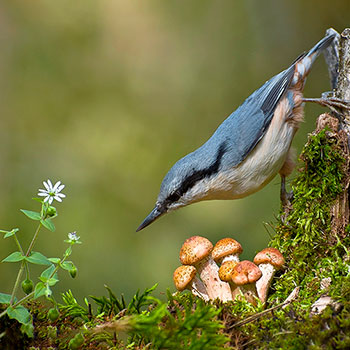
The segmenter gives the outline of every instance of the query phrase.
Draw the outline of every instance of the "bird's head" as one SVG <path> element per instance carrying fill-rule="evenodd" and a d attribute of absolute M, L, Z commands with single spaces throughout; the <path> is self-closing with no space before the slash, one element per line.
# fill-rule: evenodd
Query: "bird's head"
<path fill-rule="evenodd" d="M 195 173 L 195 170 L 186 156 L 178 161 L 169 171 L 164 178 L 161 184 L 160 191 L 154 208 L 148 216 L 144 220 L 138 228 L 137 232 L 149 225 L 164 214 L 189 204 L 194 201 L 188 193 L 193 185 L 190 182 L 191 175 Z"/>
<path fill-rule="evenodd" d="M 184 157 L 174 164 L 164 178 L 161 185 L 159 194 L 154 208 L 137 229 L 138 232 L 149 225 L 162 215 L 169 212 L 188 205 L 208 198 L 211 188 L 208 180 L 217 173 L 224 153 L 227 147 L 224 142 L 213 156 L 208 152 L 205 147 L 200 148 Z"/>

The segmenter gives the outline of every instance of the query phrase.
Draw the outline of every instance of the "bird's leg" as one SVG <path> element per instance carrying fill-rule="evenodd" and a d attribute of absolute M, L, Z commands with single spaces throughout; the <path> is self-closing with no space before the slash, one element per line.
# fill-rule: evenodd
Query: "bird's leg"
<path fill-rule="evenodd" d="M 287 154 L 286 160 L 285 161 L 282 167 L 279 172 L 279 173 L 281 177 L 280 200 L 281 198 L 282 207 L 285 209 L 289 207 L 290 207 L 290 201 L 291 201 L 293 197 L 293 193 L 292 191 L 288 193 L 286 189 L 286 177 L 290 175 L 292 172 L 295 166 L 295 150 L 292 148 L 290 148 Z"/>
<path fill-rule="evenodd" d="M 284 175 L 280 175 L 281 177 L 281 181 L 280 196 L 282 207 L 285 208 L 290 207 L 292 198 L 293 198 L 293 191 L 287 192 L 286 187 L 286 176 Z"/>
<path fill-rule="evenodd" d="M 337 114 L 342 110 L 350 110 L 350 101 L 343 100 L 335 97 L 322 97 L 320 98 L 303 98 L 302 101 L 305 102 L 311 102 L 319 104 L 325 107 L 327 107 L 332 111 Z"/>

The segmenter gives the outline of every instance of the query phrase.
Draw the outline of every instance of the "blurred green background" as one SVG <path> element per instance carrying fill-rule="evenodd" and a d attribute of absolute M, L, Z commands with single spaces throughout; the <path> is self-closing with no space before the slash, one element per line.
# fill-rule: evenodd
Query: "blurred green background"
<path fill-rule="evenodd" d="M 242 200 L 200 203 L 167 215 L 140 233 L 134 233 L 137 227 L 153 207 L 162 178 L 174 162 L 206 141 L 215 129 L 247 96 L 273 75 L 284 69 L 302 52 L 317 42 L 331 26 L 340 31 L 350 24 L 350 4 L 349 0 L 328 2 L 316 0 L 272 1 L 247 0 L 243 1 L 137 1 L 133 0 L 115 1 L 43 1 L 12 0 L 0 2 L 0 112 L 0 229 L 20 228 L 19 238 L 27 245 L 36 225 L 19 212 L 20 208 L 36 210 L 40 206 L 32 200 L 43 180 L 62 181 L 66 186 L 63 192 L 68 196 L 62 204 L 57 203 L 56 233 L 42 231 L 34 249 L 52 257 L 60 256 L 65 248 L 64 240 L 68 232 L 76 230 L 84 244 L 75 247 L 72 258 L 79 270 L 77 278 L 73 280 L 66 273 L 60 272 L 61 281 L 55 288 L 55 295 L 70 288 L 77 297 L 105 294 L 104 284 L 108 285 L 118 294 L 123 293 L 128 297 L 137 290 L 159 283 L 158 296 L 169 286 L 173 290 L 172 273 L 179 263 L 178 253 L 184 239 L 199 233 L 214 242 L 226 236 L 235 237 L 244 247 L 243 258 L 249 259 L 269 242 L 268 223 L 274 222 L 279 206 L 279 181 L 277 177 L 261 192 Z M 326 66 L 321 58 L 316 62 L 305 90 L 306 97 L 317 97 L 329 88 Z M 306 121 L 295 137 L 294 144 L 299 153 L 322 108 L 309 104 L 306 108 Z M 1 292 L 11 292 L 18 265 L 0 264 Z M 1 239 L 0 254 L 1 260 L 15 249 L 14 241 Z"/>

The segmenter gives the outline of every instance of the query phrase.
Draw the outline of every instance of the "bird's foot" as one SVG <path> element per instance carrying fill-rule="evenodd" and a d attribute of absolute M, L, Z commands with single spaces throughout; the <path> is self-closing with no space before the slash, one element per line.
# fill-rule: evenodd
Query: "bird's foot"
<path fill-rule="evenodd" d="M 294 198 L 294 194 L 292 190 L 290 192 L 284 191 L 281 190 L 280 199 L 281 199 L 281 203 L 283 208 L 289 208 L 291 207 L 291 203 Z"/>
<path fill-rule="evenodd" d="M 287 192 L 286 187 L 285 176 L 281 176 L 281 181 L 280 198 L 282 206 L 283 212 L 283 214 L 281 216 L 281 221 L 284 223 L 292 207 L 291 203 L 294 197 L 294 194 L 292 190 L 289 192 Z"/>
<path fill-rule="evenodd" d="M 345 110 L 350 111 L 350 101 L 344 100 L 334 97 L 322 97 L 320 98 L 303 98 L 303 102 L 310 102 L 319 104 L 325 107 L 327 107 L 333 112 L 337 114 L 341 114 Z"/>

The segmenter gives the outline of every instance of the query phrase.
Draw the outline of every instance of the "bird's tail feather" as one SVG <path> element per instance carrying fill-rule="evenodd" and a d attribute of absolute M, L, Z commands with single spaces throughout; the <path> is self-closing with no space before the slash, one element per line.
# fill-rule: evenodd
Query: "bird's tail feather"
<path fill-rule="evenodd" d="M 312 65 L 320 53 L 330 45 L 333 41 L 336 35 L 332 33 L 322 39 L 313 47 L 307 52 L 298 57 L 298 58 L 295 62 L 295 70 L 294 77 L 292 81 L 292 85 L 296 85 L 299 83 L 303 85 L 306 78 L 310 71 Z"/>
<path fill-rule="evenodd" d="M 325 49 L 332 43 L 336 35 L 335 32 L 333 35 L 333 33 L 329 35 L 328 35 L 322 39 L 307 53 L 306 57 L 315 57 L 315 58 Z"/>

